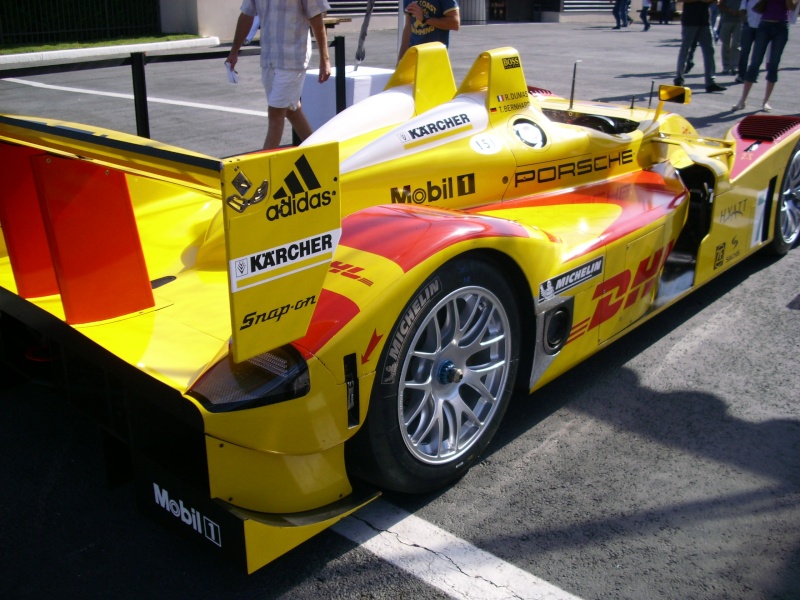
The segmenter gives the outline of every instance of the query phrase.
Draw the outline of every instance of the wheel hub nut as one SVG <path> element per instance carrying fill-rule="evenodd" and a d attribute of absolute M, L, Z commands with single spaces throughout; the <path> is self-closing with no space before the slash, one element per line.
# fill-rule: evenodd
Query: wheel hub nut
<path fill-rule="evenodd" d="M 438 381 L 443 384 L 454 383 L 459 383 L 463 378 L 463 374 L 462 370 L 458 369 L 453 362 L 448 360 L 441 364 L 438 373 Z"/>

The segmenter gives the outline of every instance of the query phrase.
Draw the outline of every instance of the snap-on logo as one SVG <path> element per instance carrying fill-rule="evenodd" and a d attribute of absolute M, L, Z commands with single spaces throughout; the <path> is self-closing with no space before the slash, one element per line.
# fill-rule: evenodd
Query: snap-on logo
<path fill-rule="evenodd" d="M 273 195 L 272 199 L 277 202 L 269 206 L 266 211 L 266 216 L 269 222 L 303 213 L 329 205 L 336 191 L 324 190 L 305 155 L 301 155 L 295 163 L 295 168 L 284 179 L 284 183 Z"/>
<path fill-rule="evenodd" d="M 221 536 L 221 530 L 218 524 L 209 519 L 193 508 L 187 507 L 181 499 L 177 500 L 170 498 L 169 493 L 166 489 L 162 489 L 154 481 L 153 486 L 155 499 L 155 503 L 167 511 L 197 532 L 216 545 L 222 547 Z"/>

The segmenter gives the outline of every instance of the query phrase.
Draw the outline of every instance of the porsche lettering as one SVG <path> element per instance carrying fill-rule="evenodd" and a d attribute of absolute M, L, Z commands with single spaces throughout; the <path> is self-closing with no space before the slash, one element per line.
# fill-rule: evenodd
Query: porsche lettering
<path fill-rule="evenodd" d="M 634 158 L 632 149 L 627 149 L 622 151 L 609 154 L 558 163 L 532 167 L 532 168 L 515 172 L 515 187 L 533 182 L 545 183 L 571 177 L 580 176 L 632 163 Z"/>

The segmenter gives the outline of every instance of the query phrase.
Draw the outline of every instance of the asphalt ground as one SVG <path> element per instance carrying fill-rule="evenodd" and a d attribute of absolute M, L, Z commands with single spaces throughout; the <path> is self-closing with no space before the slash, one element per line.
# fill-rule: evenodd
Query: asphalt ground
<path fill-rule="evenodd" d="M 530 397 L 516 397 L 485 459 L 452 488 L 419 499 L 386 495 L 385 500 L 523 570 L 582 598 L 800 598 L 800 377 L 797 356 L 800 327 L 800 250 L 781 259 L 756 255 Z M 12 598 L 176 598 L 353 598 L 444 597 L 448 594 L 329 530 L 248 578 L 137 513 L 130 486 L 106 489 L 96 430 L 65 406 L 56 394 L 3 374 L 0 395 L 0 487 L 6 494 L 0 506 L 0 595 Z M 603 23 L 512 24 L 465 27 L 452 37 L 451 58 L 458 83 L 482 49 L 510 45 L 519 49 L 529 83 L 568 96 L 575 61 L 580 59 L 575 97 L 629 104 L 647 102 L 652 83 L 672 82 L 681 27 L 655 25 L 645 34 L 639 24 L 614 32 L 610 15 Z M 265 117 L 185 105 L 189 103 L 264 112 L 256 58 L 242 58 L 239 86 L 227 84 L 221 60 L 147 65 L 148 95 L 185 104 L 150 103 L 152 138 L 212 155 L 226 156 L 259 148 L 266 128 Z M 136 132 L 129 71 L 119 68 L 28 77 L 43 88 L 0 79 L 0 112 L 45 116 Z M 698 62 L 686 81 L 694 93 L 692 104 L 678 108 L 705 136 L 719 137 L 744 114 L 729 111 L 740 95 L 738 85 L 723 93 L 707 94 Z M 773 99 L 774 114 L 799 114 L 800 42 L 792 30 Z M 396 31 L 373 31 L 367 36 L 365 66 L 391 68 L 395 62 Z M 750 105 L 759 107 L 764 80 L 754 85 Z M 348 58 L 355 54 L 356 34 L 344 35 Z M 734 78 L 719 75 L 722 86 Z"/>

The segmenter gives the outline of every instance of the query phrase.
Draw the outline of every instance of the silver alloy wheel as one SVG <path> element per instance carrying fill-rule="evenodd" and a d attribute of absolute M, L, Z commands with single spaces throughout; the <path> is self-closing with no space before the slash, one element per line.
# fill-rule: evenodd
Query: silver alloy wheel
<path fill-rule="evenodd" d="M 411 454 L 423 463 L 436 465 L 456 461 L 475 444 L 492 421 L 500 402 L 510 370 L 511 340 L 508 317 L 502 304 L 493 293 L 483 287 L 464 287 L 454 291 L 444 298 L 427 314 L 412 341 L 401 371 L 398 393 L 398 415 L 402 438 Z"/>
<path fill-rule="evenodd" d="M 785 244 L 789 246 L 793 245 L 800 233 L 800 151 L 796 151 L 788 164 L 781 193 L 781 202 L 779 206 L 780 213 L 778 216 L 781 235 Z"/>

